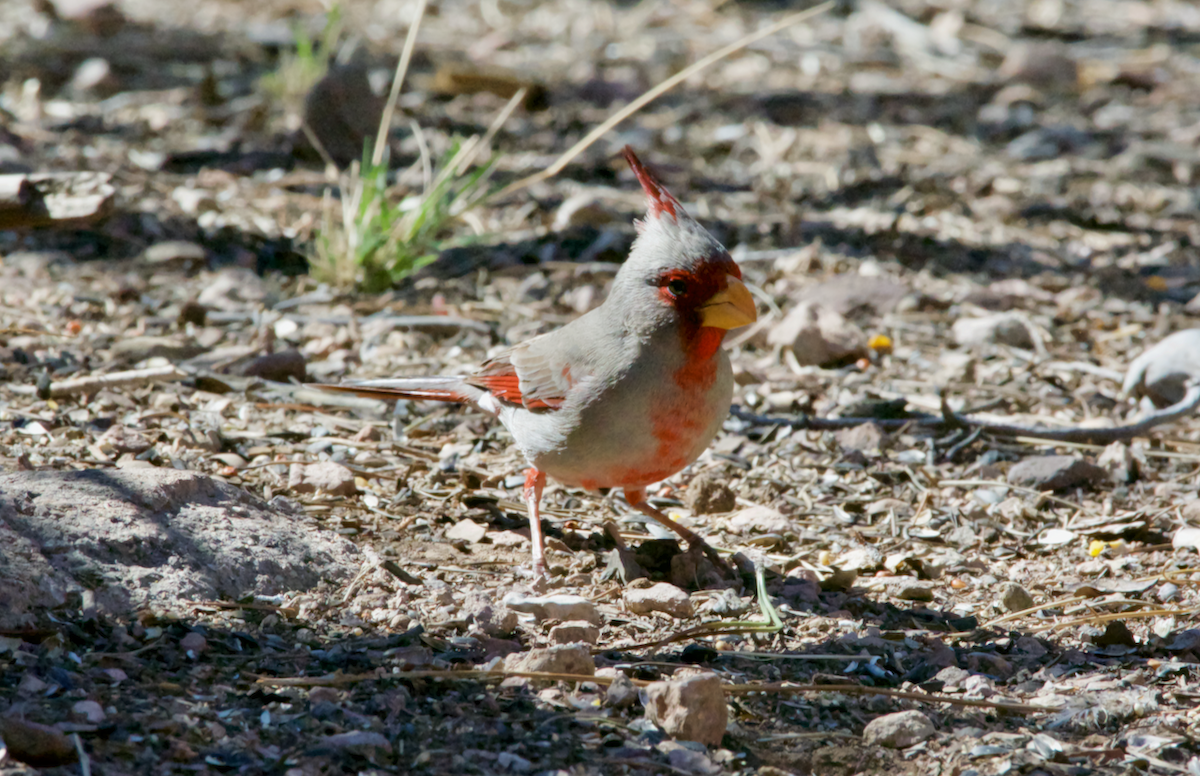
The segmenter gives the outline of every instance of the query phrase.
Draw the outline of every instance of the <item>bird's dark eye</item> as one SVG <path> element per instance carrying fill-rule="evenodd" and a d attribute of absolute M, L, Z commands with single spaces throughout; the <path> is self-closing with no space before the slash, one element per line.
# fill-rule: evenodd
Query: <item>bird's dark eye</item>
<path fill-rule="evenodd" d="M 687 293 L 687 283 L 682 280 L 676 279 L 668 282 L 666 287 L 670 294 L 675 297 L 679 297 Z"/>

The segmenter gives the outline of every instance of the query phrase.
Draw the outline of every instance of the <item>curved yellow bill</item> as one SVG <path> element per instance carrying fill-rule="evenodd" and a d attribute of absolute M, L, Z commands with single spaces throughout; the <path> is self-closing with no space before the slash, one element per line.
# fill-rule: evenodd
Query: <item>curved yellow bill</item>
<path fill-rule="evenodd" d="M 701 326 L 718 328 L 727 330 L 747 325 L 757 320 L 756 306 L 753 297 L 743 282 L 733 275 L 726 275 L 727 287 L 715 294 L 699 308 L 701 319 Z"/>

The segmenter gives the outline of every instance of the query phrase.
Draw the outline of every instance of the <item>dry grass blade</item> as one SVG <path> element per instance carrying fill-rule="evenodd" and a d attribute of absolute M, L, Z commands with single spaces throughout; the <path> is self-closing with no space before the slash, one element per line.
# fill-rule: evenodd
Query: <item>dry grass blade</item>
<path fill-rule="evenodd" d="M 427 0 L 418 0 L 416 13 L 407 33 L 403 49 L 379 126 L 372 157 L 373 167 L 381 164 L 388 134 L 401 88 L 412 56 L 421 22 L 427 5 Z"/>
<path fill-rule="evenodd" d="M 836 3 L 829 1 L 783 18 L 763 29 L 749 34 L 709 55 L 655 86 L 612 115 L 559 157 L 546 169 L 516 181 L 496 192 L 491 198 L 500 198 L 558 174 L 576 157 L 611 129 L 675 86 L 719 61 L 745 48 L 790 26 L 806 21 L 832 9 Z"/>

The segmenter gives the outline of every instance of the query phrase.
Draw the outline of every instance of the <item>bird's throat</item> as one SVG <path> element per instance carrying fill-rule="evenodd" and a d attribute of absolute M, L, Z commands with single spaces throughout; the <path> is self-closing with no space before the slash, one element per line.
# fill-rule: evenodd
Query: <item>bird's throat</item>
<path fill-rule="evenodd" d="M 690 390 L 707 390 L 714 382 L 717 370 L 716 356 L 723 342 L 725 330 L 712 327 L 700 327 L 689 335 L 685 335 L 684 347 L 686 356 L 685 364 L 675 373 L 674 380 L 679 387 Z"/>

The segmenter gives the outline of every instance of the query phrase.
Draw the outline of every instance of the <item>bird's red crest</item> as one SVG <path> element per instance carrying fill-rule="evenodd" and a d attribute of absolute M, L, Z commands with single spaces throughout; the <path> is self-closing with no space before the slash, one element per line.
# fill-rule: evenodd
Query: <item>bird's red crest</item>
<path fill-rule="evenodd" d="M 623 155 L 642 186 L 648 198 L 648 215 L 656 218 L 665 213 L 676 219 L 683 208 L 676 198 L 659 183 L 640 161 L 630 146 L 626 145 L 622 151 Z"/>

